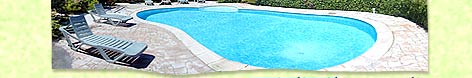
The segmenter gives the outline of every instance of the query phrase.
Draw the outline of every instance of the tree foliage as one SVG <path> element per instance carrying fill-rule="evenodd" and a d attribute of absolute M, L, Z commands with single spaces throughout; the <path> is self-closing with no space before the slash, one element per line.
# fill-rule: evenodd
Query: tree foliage
<path fill-rule="evenodd" d="M 96 0 L 66 0 L 66 2 L 64 6 L 62 8 L 68 13 L 74 13 L 72 14 L 79 13 L 85 13 L 88 11 L 86 10 L 90 10 L 94 9 L 93 5 L 99 2 Z"/>
<path fill-rule="evenodd" d="M 422 27 L 426 30 L 427 30 L 427 21 L 427 4 L 426 0 L 257 0 L 258 4 L 265 6 L 274 6 L 279 7 L 298 8 L 311 9 L 324 10 L 341 10 L 352 11 L 371 12 L 372 8 L 376 8 L 376 13 L 384 14 L 389 15 L 401 17 L 405 18 L 413 22 L 414 22 Z M 218 2 L 226 2 L 231 1 L 233 0 L 218 0 Z"/>

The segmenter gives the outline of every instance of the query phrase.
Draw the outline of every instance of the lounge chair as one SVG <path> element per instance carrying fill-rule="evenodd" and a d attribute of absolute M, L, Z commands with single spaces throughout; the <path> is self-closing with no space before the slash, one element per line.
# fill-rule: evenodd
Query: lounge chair
<path fill-rule="evenodd" d="M 154 5 L 152 0 L 145 0 L 145 5 Z"/>
<path fill-rule="evenodd" d="M 111 36 L 103 35 L 94 35 L 91 31 L 88 25 L 84 16 L 85 15 L 82 15 L 78 16 L 73 16 L 69 17 L 70 23 L 71 24 L 67 26 L 63 26 L 59 29 L 63 34 L 67 41 L 69 46 L 74 50 L 78 51 L 78 50 L 83 44 L 91 46 L 97 49 L 102 57 L 108 62 L 114 63 L 115 62 L 119 59 L 123 58 L 125 56 L 136 56 L 141 54 L 147 47 L 147 45 L 143 43 L 130 41 L 116 38 Z M 118 52 L 119 55 L 113 59 L 105 53 L 104 49 L 116 52 Z M 65 29 L 70 26 L 72 26 L 73 30 L 76 33 L 75 37 L 67 31 Z M 69 40 L 69 36 L 79 41 L 79 45 L 77 46 L 76 46 L 72 44 L 70 38 Z"/>
<path fill-rule="evenodd" d="M 189 0 L 179 0 L 177 1 L 181 4 L 189 4 L 188 1 Z"/>
<path fill-rule="evenodd" d="M 201 3 L 205 3 L 206 0 L 197 0 L 198 3 L 203 2 Z"/>
<path fill-rule="evenodd" d="M 172 5 L 170 0 L 162 0 L 160 4 L 161 5 Z"/>
<path fill-rule="evenodd" d="M 95 7 L 94 11 L 89 11 L 89 12 L 96 23 L 97 22 L 101 22 L 99 21 L 103 19 L 107 20 L 107 22 L 111 23 L 113 25 L 117 25 L 121 23 L 124 23 L 129 20 L 134 19 L 130 16 L 122 15 L 123 14 L 118 14 L 106 13 L 104 8 L 103 8 L 102 4 L 94 4 L 94 9 Z M 95 19 L 94 15 L 99 17 L 99 20 Z M 114 20 L 119 20 L 116 22 L 112 21 Z"/>

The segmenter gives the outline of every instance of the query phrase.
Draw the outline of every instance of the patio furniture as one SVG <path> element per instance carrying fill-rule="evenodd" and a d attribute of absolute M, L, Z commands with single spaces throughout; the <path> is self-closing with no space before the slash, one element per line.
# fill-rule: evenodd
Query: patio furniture
<path fill-rule="evenodd" d="M 116 38 L 111 36 L 103 35 L 96 35 L 91 32 L 91 30 L 88 25 L 84 16 L 85 15 L 81 15 L 77 16 L 73 16 L 69 17 L 70 23 L 70 25 L 61 27 L 58 29 L 62 32 L 68 43 L 68 46 L 77 51 L 83 44 L 91 46 L 97 49 L 101 56 L 108 62 L 114 63 L 115 62 L 119 59 L 123 58 L 125 56 L 136 56 L 141 54 L 147 47 L 147 45 L 143 43 L 130 41 Z M 111 57 L 106 54 L 105 50 L 113 51 L 118 52 L 116 55 L 118 57 L 113 58 Z M 73 30 L 76 34 L 75 37 L 67 31 L 66 32 L 65 28 L 72 26 Z M 72 44 L 70 38 L 69 40 L 69 36 L 79 41 L 79 45 L 77 46 L 76 46 Z"/>
<path fill-rule="evenodd" d="M 188 1 L 189 0 L 179 0 L 177 1 L 181 4 L 189 4 Z"/>
<path fill-rule="evenodd" d="M 202 2 L 200 3 L 205 3 L 206 0 L 197 0 L 198 3 Z"/>
<path fill-rule="evenodd" d="M 145 0 L 145 5 L 154 5 L 152 0 Z"/>
<path fill-rule="evenodd" d="M 169 0 L 162 0 L 160 4 L 161 5 L 171 5 L 171 1 Z"/>
<path fill-rule="evenodd" d="M 92 11 L 88 11 L 91 15 L 95 22 L 101 22 L 99 21 L 103 19 L 107 20 L 107 22 L 111 23 L 111 24 L 116 26 L 117 25 L 121 23 L 124 23 L 129 20 L 134 19 L 130 16 L 122 15 L 123 14 L 110 13 L 106 13 L 105 9 L 103 8 L 102 4 L 94 4 L 94 8 L 96 8 Z M 93 16 L 98 16 L 99 18 L 98 20 Z M 114 20 L 119 20 L 116 22 L 114 22 Z"/>

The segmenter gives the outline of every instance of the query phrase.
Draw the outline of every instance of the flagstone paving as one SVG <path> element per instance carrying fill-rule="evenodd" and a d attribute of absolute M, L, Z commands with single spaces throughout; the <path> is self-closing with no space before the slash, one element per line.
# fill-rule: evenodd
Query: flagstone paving
<path fill-rule="evenodd" d="M 183 75 L 186 74 L 194 74 L 221 71 L 204 63 L 201 59 L 196 56 L 172 33 L 168 30 L 154 25 L 134 20 L 140 18 L 135 18 L 131 20 L 127 23 L 134 23 L 135 25 L 129 27 L 117 26 L 113 26 L 106 24 L 93 23 L 91 20 L 87 20 L 92 30 L 94 34 L 109 35 L 119 38 L 134 41 L 147 43 L 148 47 L 143 53 L 155 56 L 155 58 L 147 68 L 140 69 L 109 63 L 104 60 L 72 50 L 67 46 L 67 42 L 63 39 L 53 43 L 55 49 L 56 48 L 64 49 L 70 57 L 72 62 L 71 67 L 74 69 L 125 69 L 146 71 L 167 74 Z M 338 14 L 342 14 L 360 16 L 386 24 L 388 28 L 392 31 L 394 40 L 390 49 L 377 60 L 370 60 L 365 62 L 367 63 L 352 65 L 343 65 L 343 64 L 329 68 L 319 70 L 322 71 L 358 71 L 362 72 L 385 71 L 428 71 L 428 33 L 420 27 L 410 21 L 402 18 L 384 15 L 368 13 L 363 13 L 343 11 L 332 11 Z M 130 15 L 134 12 L 143 7 L 149 7 L 142 4 L 120 4 L 121 6 L 125 6 L 125 8 L 121 10 L 112 9 L 111 12 L 117 11 L 119 13 Z M 236 70 L 240 70 L 261 69 L 259 68 L 245 65 L 240 69 L 233 69 Z M 204 4 L 191 3 L 187 6 L 197 5 L 216 4 L 216 2 L 208 1 Z M 246 4 L 233 4 L 237 6 L 245 6 L 258 7 Z M 86 15 L 86 19 L 91 19 L 90 15 Z M 183 4 L 172 3 L 177 6 Z M 153 7 L 161 7 L 159 6 L 150 6 Z M 56 50 L 60 52 L 64 50 Z"/>

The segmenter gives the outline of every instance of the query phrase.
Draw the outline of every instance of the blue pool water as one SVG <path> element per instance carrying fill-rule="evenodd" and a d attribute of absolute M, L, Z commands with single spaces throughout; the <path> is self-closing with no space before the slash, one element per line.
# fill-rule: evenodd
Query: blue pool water
<path fill-rule="evenodd" d="M 258 10 L 240 9 L 235 9 L 223 7 L 206 7 L 202 8 L 172 8 L 148 10 L 137 13 L 138 17 L 145 20 L 169 25 L 180 29 L 184 31 L 201 44 L 223 57 L 230 60 L 240 62 L 246 64 L 267 68 L 284 69 L 316 70 L 338 65 L 346 62 L 361 55 L 375 43 L 376 39 L 376 34 L 375 30 L 371 25 L 359 20 L 341 17 L 288 13 Z"/>

